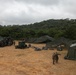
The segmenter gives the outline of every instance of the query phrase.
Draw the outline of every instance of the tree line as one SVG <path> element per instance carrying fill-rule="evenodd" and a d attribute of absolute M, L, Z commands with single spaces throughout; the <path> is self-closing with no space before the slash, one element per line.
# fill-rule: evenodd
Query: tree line
<path fill-rule="evenodd" d="M 25 25 L 27 24 L 23 25 L 6 25 L 8 26 L 4 25 L 5 26 L 0 25 L 0 36 L 7 37 L 9 36 L 15 39 L 28 38 L 34 38 L 39 37 L 44 35 L 48 35 L 54 38 L 64 37 L 67 38 L 71 39 L 76 40 L 76 19 L 50 19 L 45 21 L 39 22 L 38 22 L 31 24 Z"/>

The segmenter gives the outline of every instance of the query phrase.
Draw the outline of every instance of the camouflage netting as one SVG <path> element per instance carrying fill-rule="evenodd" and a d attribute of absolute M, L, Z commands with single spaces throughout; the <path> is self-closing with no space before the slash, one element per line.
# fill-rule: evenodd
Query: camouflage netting
<path fill-rule="evenodd" d="M 9 37 L 1 37 L 0 35 L 0 47 L 8 46 L 13 44 L 13 39 Z"/>
<path fill-rule="evenodd" d="M 37 38 L 29 38 L 28 43 L 34 43 L 35 42 Z"/>
<path fill-rule="evenodd" d="M 51 47 L 55 48 L 60 45 L 64 45 L 64 47 L 68 48 L 70 43 L 69 42 L 70 40 L 63 37 L 59 38 L 54 40 L 54 41 L 46 43 L 46 46 L 50 48 L 53 48 Z"/>
<path fill-rule="evenodd" d="M 35 43 L 45 43 L 50 42 L 55 40 L 51 37 L 47 35 L 46 35 L 44 36 L 43 36 L 39 38 L 38 37 L 35 41 Z"/>

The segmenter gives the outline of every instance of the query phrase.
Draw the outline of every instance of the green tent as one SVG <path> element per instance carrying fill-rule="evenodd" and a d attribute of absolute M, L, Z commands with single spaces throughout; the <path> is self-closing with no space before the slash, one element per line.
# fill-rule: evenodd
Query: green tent
<path fill-rule="evenodd" d="M 57 45 L 65 45 L 67 47 L 70 40 L 64 37 L 61 37 L 57 39 L 54 41 Z"/>
<path fill-rule="evenodd" d="M 35 42 L 36 43 L 45 43 L 50 42 L 54 40 L 55 39 L 47 35 L 43 35 L 45 36 L 42 36 L 36 39 Z"/>
<path fill-rule="evenodd" d="M 50 42 L 46 43 L 46 47 L 50 49 L 54 48 L 58 47 L 57 46 L 56 42 L 52 41 L 54 42 Z"/>
<path fill-rule="evenodd" d="M 59 47 L 59 49 L 58 46 L 60 46 L 63 48 L 67 48 L 69 47 L 69 39 L 62 37 L 59 38 L 54 40 L 54 41 L 46 43 L 46 46 L 49 48 L 57 48 L 57 50 L 61 50 L 59 51 L 63 50 Z M 63 44 L 63 47 L 62 46 Z"/>
<path fill-rule="evenodd" d="M 37 38 L 29 38 L 27 42 L 30 43 L 34 43 Z"/>
<path fill-rule="evenodd" d="M 76 60 L 76 43 L 72 44 L 71 44 L 68 51 L 67 56 L 63 57 L 66 59 Z"/>

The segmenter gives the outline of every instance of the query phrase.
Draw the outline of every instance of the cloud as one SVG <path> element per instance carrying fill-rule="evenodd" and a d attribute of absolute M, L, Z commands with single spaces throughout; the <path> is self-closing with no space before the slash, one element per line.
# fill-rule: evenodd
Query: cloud
<path fill-rule="evenodd" d="M 69 13 L 70 14 L 75 15 L 76 12 L 76 0 L 68 0 L 61 5 L 66 5 L 64 7 L 65 11 Z M 75 17 L 76 17 L 76 16 L 75 16 Z"/>
<path fill-rule="evenodd" d="M 41 21 L 49 19 L 68 18 L 76 18 L 76 14 L 75 16 L 76 11 L 75 6 L 76 8 L 76 3 L 75 5 L 76 1 L 74 0 L 65 0 L 67 1 L 61 0 L 0 0 L 0 24 L 3 25 L 7 25 L 12 24 L 10 25 L 17 24 L 27 24 Z"/>
<path fill-rule="evenodd" d="M 59 2 L 59 0 L 16 0 L 14 1 L 21 2 L 30 4 L 34 4 L 45 5 L 52 5 L 60 3 Z"/>

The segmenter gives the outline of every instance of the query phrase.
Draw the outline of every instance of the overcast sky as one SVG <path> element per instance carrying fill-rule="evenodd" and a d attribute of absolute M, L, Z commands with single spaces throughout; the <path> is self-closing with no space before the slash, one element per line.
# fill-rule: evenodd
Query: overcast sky
<path fill-rule="evenodd" d="M 10 25 L 17 24 L 28 24 L 38 22 L 45 20 L 52 19 L 63 19 L 68 18 L 75 19 L 76 17 L 76 0 L 0 0 L 0 25 L 8 25 L 12 24 Z"/>

